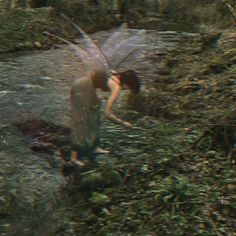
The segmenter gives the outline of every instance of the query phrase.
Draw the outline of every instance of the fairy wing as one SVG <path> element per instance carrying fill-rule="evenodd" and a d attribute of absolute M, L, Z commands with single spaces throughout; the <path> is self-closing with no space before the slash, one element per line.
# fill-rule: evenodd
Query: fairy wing
<path fill-rule="evenodd" d="M 110 60 L 111 56 L 112 58 L 116 50 L 124 40 L 125 40 L 130 36 L 130 32 L 126 23 L 123 23 L 122 25 L 111 34 L 101 46 L 101 49 L 106 56 L 106 58 Z"/>
<path fill-rule="evenodd" d="M 128 29 L 126 22 L 120 26 L 105 42 L 101 47 L 96 44 L 89 36 L 86 32 L 85 32 L 77 25 L 67 17 L 64 14 L 63 17 L 72 23 L 77 30 L 82 34 L 86 52 L 98 63 L 100 63 L 100 69 L 101 69 L 109 73 L 113 69 L 117 70 L 123 62 L 130 58 L 135 58 L 138 54 L 138 50 L 140 54 L 140 48 L 146 44 L 144 44 L 145 38 L 145 30 L 137 30 L 134 35 L 132 30 Z"/>
<path fill-rule="evenodd" d="M 137 55 L 141 54 L 141 50 L 144 48 L 145 44 L 146 34 L 145 30 L 139 30 L 134 34 L 133 35 L 130 33 L 127 38 L 124 39 L 118 43 L 115 44 L 113 48 L 108 49 L 105 47 L 103 47 L 104 52 L 106 56 L 110 62 L 112 68 L 117 70 L 121 65 L 125 61 L 129 58 L 131 58 L 136 61 L 137 59 Z"/>
<path fill-rule="evenodd" d="M 78 26 L 72 22 L 79 31 L 83 36 L 83 41 L 86 46 L 86 50 L 90 55 L 92 57 L 97 61 L 101 63 L 106 71 L 109 72 L 114 69 L 117 70 L 121 64 L 129 58 L 135 58 L 135 55 L 138 55 L 138 50 L 140 54 L 140 49 L 144 46 L 145 38 L 145 30 L 134 30 L 135 32 L 128 28 L 126 23 L 123 24 L 107 39 L 104 44 L 100 47 Z"/>
<path fill-rule="evenodd" d="M 90 57 L 98 63 L 99 63 L 100 67 L 99 69 L 106 70 L 104 71 L 109 71 L 111 68 L 109 61 L 106 57 L 102 50 L 100 48 L 87 34 L 83 30 L 79 28 L 83 36 L 83 40 L 85 47 L 86 52 L 88 53 Z"/>
<path fill-rule="evenodd" d="M 86 69 L 96 68 L 103 69 L 104 69 L 104 65 L 100 60 L 96 60 L 96 58 L 84 49 L 81 47 L 65 39 L 53 34 L 48 32 L 44 32 L 45 35 L 48 35 L 57 39 L 69 45 L 70 48 L 72 49 L 76 56 L 78 56 L 80 60 L 83 64 Z"/>
<path fill-rule="evenodd" d="M 140 51 L 141 47 L 145 45 L 144 43 L 145 39 L 145 30 L 141 30 L 135 31 L 135 34 L 128 28 L 126 24 L 121 25 L 105 42 L 102 47 L 99 47 L 92 38 L 77 25 L 75 23 L 65 16 L 64 18 L 71 22 L 78 31 L 82 34 L 83 38 L 82 37 L 84 49 L 64 39 L 54 35 L 53 36 L 69 44 L 71 48 L 75 51 L 76 55 L 80 58 L 86 68 L 94 70 L 94 69 L 98 69 L 107 73 L 111 72 L 113 69 L 117 70 L 123 62 L 130 58 L 136 59 L 134 55 L 138 55 L 138 50 Z M 47 33 L 51 36 L 52 34 Z"/>
<path fill-rule="evenodd" d="M 97 62 L 95 63 L 98 67 L 99 64 L 99 68 L 97 69 L 103 70 L 108 72 L 112 69 L 111 68 L 109 61 L 101 49 L 89 35 L 76 24 L 74 22 L 64 15 L 62 15 L 65 19 L 69 21 L 81 34 L 83 37 L 82 39 L 84 43 L 85 50 L 89 56 L 92 60 Z M 79 55 L 78 55 L 79 57 L 81 56 Z"/>

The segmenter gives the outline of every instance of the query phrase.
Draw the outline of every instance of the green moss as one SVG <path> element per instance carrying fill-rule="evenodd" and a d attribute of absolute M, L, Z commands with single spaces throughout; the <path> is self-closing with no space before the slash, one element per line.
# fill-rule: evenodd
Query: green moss
<path fill-rule="evenodd" d="M 91 195 L 93 196 L 89 199 L 92 204 L 98 207 L 103 207 L 107 205 L 110 201 L 110 198 L 105 194 L 97 193 L 95 192 Z"/>

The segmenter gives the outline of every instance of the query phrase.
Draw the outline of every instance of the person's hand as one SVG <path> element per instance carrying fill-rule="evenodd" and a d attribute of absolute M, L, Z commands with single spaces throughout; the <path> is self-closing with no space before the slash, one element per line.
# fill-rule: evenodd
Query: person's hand
<path fill-rule="evenodd" d="M 132 124 L 128 122 L 124 121 L 123 124 L 125 127 L 132 128 Z"/>

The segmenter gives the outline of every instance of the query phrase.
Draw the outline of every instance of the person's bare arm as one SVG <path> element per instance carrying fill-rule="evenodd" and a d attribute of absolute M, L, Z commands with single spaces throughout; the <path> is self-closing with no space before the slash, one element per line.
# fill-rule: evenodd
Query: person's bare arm
<path fill-rule="evenodd" d="M 126 127 L 132 127 L 132 125 L 130 123 L 123 120 L 119 118 L 114 114 L 112 113 L 113 109 L 113 107 L 118 98 L 121 88 L 120 86 L 113 86 L 112 89 L 112 91 L 106 105 L 105 110 L 105 116 L 109 119 L 113 121 Z"/>

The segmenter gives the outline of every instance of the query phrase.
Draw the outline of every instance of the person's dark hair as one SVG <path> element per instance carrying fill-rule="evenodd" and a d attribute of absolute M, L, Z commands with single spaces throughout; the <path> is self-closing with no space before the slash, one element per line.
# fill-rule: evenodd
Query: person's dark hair
<path fill-rule="evenodd" d="M 138 94 L 140 91 L 141 84 L 137 74 L 134 70 L 126 70 L 128 71 L 120 72 L 120 74 L 119 72 L 121 85 L 124 84 L 128 86 L 131 91 L 135 94 Z"/>

